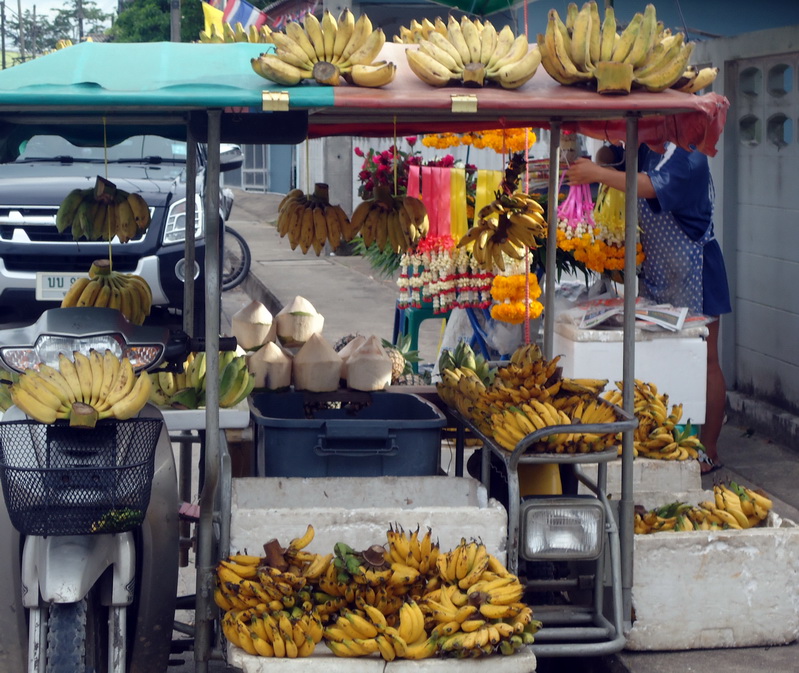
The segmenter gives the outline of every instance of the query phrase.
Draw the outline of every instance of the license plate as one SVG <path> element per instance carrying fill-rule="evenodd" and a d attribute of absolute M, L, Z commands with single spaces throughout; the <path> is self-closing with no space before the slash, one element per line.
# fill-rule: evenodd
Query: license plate
<path fill-rule="evenodd" d="M 40 301 L 61 301 L 72 284 L 79 278 L 86 274 L 71 272 L 67 273 L 55 272 L 40 272 L 36 274 L 36 299 Z"/>

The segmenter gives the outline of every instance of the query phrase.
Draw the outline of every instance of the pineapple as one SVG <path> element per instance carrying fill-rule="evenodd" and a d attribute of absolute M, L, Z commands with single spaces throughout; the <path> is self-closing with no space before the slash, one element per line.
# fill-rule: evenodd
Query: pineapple
<path fill-rule="evenodd" d="M 406 374 L 413 374 L 413 364 L 420 362 L 418 351 L 410 351 L 411 335 L 398 335 L 397 344 L 392 344 L 383 338 L 382 343 L 392 361 L 392 384 L 397 383 L 400 377 Z"/>

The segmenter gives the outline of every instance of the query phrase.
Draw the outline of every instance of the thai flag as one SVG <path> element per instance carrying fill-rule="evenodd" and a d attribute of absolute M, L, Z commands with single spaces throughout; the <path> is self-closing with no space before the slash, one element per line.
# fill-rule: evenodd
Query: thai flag
<path fill-rule="evenodd" d="M 239 22 L 246 28 L 251 25 L 260 26 L 266 22 L 266 15 L 259 9 L 244 0 L 228 0 L 224 8 L 223 15 L 223 20 L 230 25 L 234 25 Z"/>

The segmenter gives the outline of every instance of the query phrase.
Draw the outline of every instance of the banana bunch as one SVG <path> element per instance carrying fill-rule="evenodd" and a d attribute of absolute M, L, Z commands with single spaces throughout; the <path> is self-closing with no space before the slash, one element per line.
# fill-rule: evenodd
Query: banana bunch
<path fill-rule="evenodd" d="M 284 32 L 273 32 L 270 37 L 276 48 L 275 53 L 265 53 L 251 60 L 252 68 L 258 75 L 282 85 L 293 86 L 312 78 L 319 84 L 338 86 L 344 80 L 353 85 L 373 88 L 387 85 L 393 80 L 396 73 L 396 64 L 384 61 L 375 62 L 386 40 L 385 35 L 381 28 L 374 29 L 371 21 L 366 14 L 361 14 L 357 20 L 348 8 L 344 8 L 337 19 L 326 9 L 321 20 L 311 13 L 306 14 L 301 24 L 295 21 L 288 22 Z"/>
<path fill-rule="evenodd" d="M 221 619 L 221 628 L 227 640 L 249 654 L 257 656 L 283 658 L 298 658 L 310 656 L 314 651 L 317 643 L 322 640 L 323 629 L 320 621 L 314 616 L 304 612 L 298 608 L 292 610 L 262 611 L 257 607 L 228 610 Z"/>
<path fill-rule="evenodd" d="M 60 234 L 70 228 L 74 240 L 84 239 L 90 241 L 104 240 L 109 242 L 116 236 L 121 243 L 125 243 L 143 233 L 149 226 L 151 219 L 149 206 L 140 194 L 127 192 L 118 188 L 112 183 L 98 176 L 94 188 L 72 190 L 61 203 L 55 217 L 55 224 Z"/>
<path fill-rule="evenodd" d="M 207 366 L 206 354 L 202 352 L 188 354 L 182 372 L 159 371 L 148 374 L 153 382 L 149 401 L 161 407 L 172 407 L 180 409 L 196 409 L 205 405 Z M 234 407 L 251 393 L 254 385 L 254 375 L 248 371 L 245 354 L 233 351 L 220 351 L 219 356 L 219 408 Z"/>
<path fill-rule="evenodd" d="M 597 2 L 591 0 L 578 9 L 577 3 L 569 3 L 565 22 L 561 19 L 556 10 L 550 9 L 545 33 L 537 35 L 543 66 L 552 77 L 563 85 L 594 84 L 600 94 L 628 94 L 633 86 L 652 92 L 660 92 L 676 85 L 683 90 L 690 90 L 689 83 L 697 73 L 687 65 L 693 50 L 693 43 L 685 43 L 684 33 L 673 34 L 658 22 L 654 4 L 648 4 L 643 12 L 636 13 L 624 29 L 618 34 L 614 7 L 606 7 L 604 18 L 600 20 Z M 709 69 L 698 83 L 708 86 Z"/>
<path fill-rule="evenodd" d="M 686 93 L 697 93 L 714 83 L 720 68 L 708 66 L 698 69 L 694 66 L 688 65 L 680 77 L 670 88 Z"/>
<path fill-rule="evenodd" d="M 9 394 L 13 403 L 29 416 L 40 423 L 51 424 L 58 420 L 68 420 L 71 426 L 94 427 L 98 420 L 109 418 L 124 420 L 137 415 L 148 401 L 151 383 L 146 373 L 136 374 L 129 359 L 115 355 L 109 348 L 104 353 L 91 349 L 88 355 L 74 350 L 71 358 L 63 353 L 59 354 L 58 368 L 41 362 L 36 368 L 27 368 L 9 388 Z"/>
<path fill-rule="evenodd" d="M 328 184 L 316 182 L 313 194 L 307 195 L 299 189 L 292 189 L 280 202 L 277 226 L 281 238 L 287 236 L 292 250 L 299 245 L 304 255 L 312 247 L 318 257 L 321 253 L 324 246 L 327 242 L 334 251 L 342 241 L 349 242 L 357 232 L 341 206 L 329 204 Z"/>
<path fill-rule="evenodd" d="M 441 372 L 447 369 L 455 369 L 462 368 L 472 370 L 484 384 L 490 384 L 494 377 L 495 373 L 495 369 L 491 368 L 488 362 L 481 354 L 475 353 L 470 344 L 465 341 L 459 341 L 454 349 L 442 349 L 438 362 L 438 367 Z"/>
<path fill-rule="evenodd" d="M 11 384 L 17 381 L 19 377 L 19 373 L 8 371 L 2 367 L 0 367 L 0 411 L 5 411 L 14 404 L 11 398 L 10 389 Z"/>
<path fill-rule="evenodd" d="M 431 86 L 441 87 L 458 82 L 474 86 L 484 86 L 487 80 L 498 84 L 504 89 L 516 89 L 533 77 L 541 61 L 541 55 L 538 47 L 528 45 L 527 36 L 523 34 L 516 36 L 508 25 L 499 31 L 488 20 L 481 22 L 463 16 L 460 21 L 450 14 L 445 33 L 432 29 L 417 41 L 417 48 L 408 48 L 405 53 L 410 68 L 422 81 Z"/>
<path fill-rule="evenodd" d="M 713 489 L 714 500 L 701 502 L 696 507 L 679 501 L 645 512 L 637 511 L 634 516 L 634 532 L 639 535 L 663 531 L 689 531 L 698 530 L 747 529 L 758 525 L 767 518 L 774 503 L 762 493 L 739 484 L 733 481 L 728 484 L 716 484 Z"/>
<path fill-rule="evenodd" d="M 56 42 L 55 49 L 58 50 L 65 48 L 69 46 L 73 46 L 73 44 L 72 40 L 68 39 L 60 39 Z"/>
<path fill-rule="evenodd" d="M 271 37 L 273 33 L 270 27 L 265 24 L 261 26 L 251 25 L 246 28 L 239 21 L 233 26 L 225 22 L 223 23 L 221 33 L 216 24 L 212 24 L 210 32 L 203 30 L 199 32 L 199 41 L 202 43 L 212 43 L 216 44 L 221 43 L 245 42 L 256 43 L 272 43 Z"/>
<path fill-rule="evenodd" d="M 616 420 L 614 408 L 598 400 L 586 403 L 580 402 L 573 412 L 573 418 L 563 410 L 555 408 L 551 403 L 530 399 L 529 403 L 513 406 L 491 415 L 492 436 L 499 446 L 513 452 L 519 442 L 533 432 L 564 426 L 569 427 L 546 436 L 531 445 L 528 449 L 538 453 L 546 452 L 565 453 L 586 453 L 604 451 L 615 442 L 616 433 L 596 433 L 580 432 L 579 425 L 609 423 Z"/>
<path fill-rule="evenodd" d="M 429 218 L 425 207 L 420 199 L 410 196 L 394 196 L 386 185 L 378 185 L 375 189 L 373 199 L 363 201 L 355 207 L 351 220 L 351 225 L 354 232 L 360 232 L 364 245 L 369 248 L 374 243 L 383 251 L 388 245 L 393 252 L 400 254 L 415 248 L 418 243 L 429 232 Z"/>
<path fill-rule="evenodd" d="M 699 450 L 703 448 L 700 441 L 693 431 L 689 422 L 681 431 L 677 428 L 682 418 L 682 404 L 674 404 L 668 409 L 669 395 L 659 393 L 657 386 L 651 382 L 645 382 L 639 379 L 634 379 L 634 389 L 633 412 L 639 422 L 634 432 L 634 447 L 635 455 L 655 459 L 678 460 L 697 459 Z M 617 390 L 607 392 L 602 394 L 603 399 L 617 406 L 622 404 L 623 382 L 616 382 Z"/>
<path fill-rule="evenodd" d="M 474 224 L 460 240 L 456 247 L 471 247 L 471 254 L 478 266 L 489 270 L 495 267 L 502 271 L 506 269 L 505 256 L 513 260 L 521 261 L 525 259 L 528 250 L 538 248 L 537 238 L 546 236 L 546 225 L 543 208 L 532 196 L 521 193 L 500 194 L 494 201 L 480 209 Z"/>
<path fill-rule="evenodd" d="M 429 637 L 424 628 L 424 617 L 418 604 L 413 600 L 402 605 L 399 612 L 399 621 L 397 627 L 390 626 L 384 614 L 373 606 L 365 605 L 363 611 L 344 609 L 340 612 L 338 620 L 324 629 L 325 644 L 337 657 L 359 657 L 377 653 L 386 661 L 392 661 L 397 658 L 415 660 L 432 657 L 437 651 L 437 641 Z"/>
<path fill-rule="evenodd" d="M 399 35 L 393 36 L 393 42 L 401 44 L 415 44 L 424 39 L 429 39 L 430 32 L 437 32 L 444 36 L 447 36 L 447 25 L 440 17 L 436 17 L 435 22 L 431 22 L 429 19 L 425 18 L 420 22 L 415 19 L 411 20 L 409 26 L 399 26 Z"/>
<path fill-rule="evenodd" d="M 425 534 L 420 536 L 420 531 L 418 527 L 412 531 L 404 531 L 401 526 L 397 525 L 389 528 L 387 532 L 387 548 L 384 553 L 384 559 L 392 569 L 392 575 L 397 572 L 405 572 L 405 566 L 417 571 L 417 577 L 421 577 L 429 588 L 429 582 L 437 573 L 437 561 L 440 551 L 438 543 L 432 541 L 432 531 L 428 528 Z"/>
<path fill-rule="evenodd" d="M 151 312 L 152 298 L 151 290 L 145 279 L 135 274 L 126 274 L 113 271 L 109 259 L 94 260 L 87 276 L 76 279 L 63 298 L 61 304 L 61 308 L 91 306 L 118 309 L 132 324 L 141 325 Z"/>

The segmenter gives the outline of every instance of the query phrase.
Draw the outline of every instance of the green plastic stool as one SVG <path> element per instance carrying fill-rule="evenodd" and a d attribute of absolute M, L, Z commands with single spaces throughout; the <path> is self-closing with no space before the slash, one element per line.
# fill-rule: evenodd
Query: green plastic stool
<path fill-rule="evenodd" d="M 433 310 L 432 302 L 424 302 L 420 308 L 411 307 L 403 308 L 397 307 L 395 312 L 394 335 L 393 344 L 397 344 L 399 335 L 410 335 L 410 338 L 409 350 L 418 350 L 419 330 L 422 322 L 429 319 L 449 319 L 451 311 L 447 311 L 435 313 Z M 413 372 L 418 373 L 418 363 L 412 363 Z"/>

